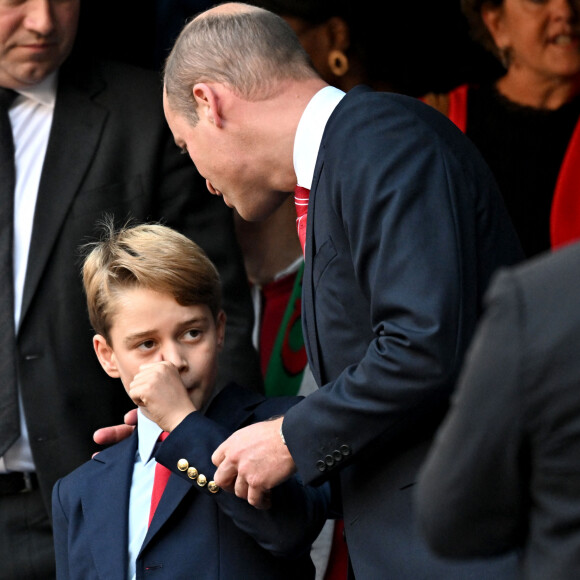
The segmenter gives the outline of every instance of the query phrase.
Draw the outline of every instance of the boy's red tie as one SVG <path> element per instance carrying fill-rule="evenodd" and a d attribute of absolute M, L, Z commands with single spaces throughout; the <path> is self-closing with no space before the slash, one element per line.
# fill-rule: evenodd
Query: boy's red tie
<path fill-rule="evenodd" d="M 156 463 L 153 489 L 151 499 L 151 504 L 149 518 L 149 525 L 151 524 L 155 511 L 164 491 L 167 482 L 171 473 L 171 471 L 159 463 Z M 162 432 L 159 437 L 159 441 L 164 441 L 169 434 L 168 432 Z"/>

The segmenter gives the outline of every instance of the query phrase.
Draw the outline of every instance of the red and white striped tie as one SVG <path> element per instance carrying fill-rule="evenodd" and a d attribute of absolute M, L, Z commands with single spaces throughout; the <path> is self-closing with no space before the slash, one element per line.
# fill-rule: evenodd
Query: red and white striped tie
<path fill-rule="evenodd" d="M 307 219 L 307 215 L 309 196 L 310 190 L 297 185 L 295 187 L 295 204 L 297 216 L 297 220 L 296 221 L 298 234 L 303 253 L 304 253 L 305 246 Z"/>

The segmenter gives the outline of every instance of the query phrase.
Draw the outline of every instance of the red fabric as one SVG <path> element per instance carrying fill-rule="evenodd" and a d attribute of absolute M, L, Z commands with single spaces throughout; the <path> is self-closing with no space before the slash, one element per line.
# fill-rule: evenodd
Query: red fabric
<path fill-rule="evenodd" d="M 262 373 L 266 376 L 271 355 L 294 285 L 297 273 L 293 273 L 268 283 L 262 287 L 262 316 L 259 345 Z"/>
<path fill-rule="evenodd" d="M 324 580 L 346 580 L 348 573 L 348 554 L 347 545 L 344 536 L 344 524 L 342 519 L 335 520 L 332 546 L 328 564 Z"/>
<path fill-rule="evenodd" d="M 468 85 L 464 84 L 456 88 L 449 92 L 449 104 L 448 117 L 462 132 L 466 133 L 467 123 L 467 103 Z"/>
<path fill-rule="evenodd" d="M 576 125 L 565 154 L 556 184 L 552 205 L 550 220 L 551 245 L 553 250 L 572 242 L 580 239 L 580 119 Z"/>
<path fill-rule="evenodd" d="M 167 482 L 171 473 L 171 471 L 159 463 L 156 463 L 153 489 L 151 499 L 151 504 L 150 508 L 149 521 L 148 525 L 150 525 L 157 507 L 161 498 Z M 164 441 L 169 433 L 163 432 L 159 437 L 159 441 Z"/>
<path fill-rule="evenodd" d="M 307 218 L 307 214 L 309 195 L 309 189 L 296 185 L 295 188 L 295 202 L 297 217 L 296 221 L 298 234 L 302 248 L 303 254 L 305 247 L 306 230 Z"/>

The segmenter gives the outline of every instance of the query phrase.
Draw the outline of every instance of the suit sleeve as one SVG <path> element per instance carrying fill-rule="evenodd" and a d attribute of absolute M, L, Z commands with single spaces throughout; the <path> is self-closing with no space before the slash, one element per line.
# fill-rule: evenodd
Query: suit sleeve
<path fill-rule="evenodd" d="M 272 491 L 272 508 L 265 510 L 258 510 L 233 494 L 220 490 L 212 494 L 209 485 L 198 486 L 200 474 L 204 475 L 209 483 L 213 478 L 216 468 L 211 461 L 211 453 L 232 433 L 199 412 L 193 412 L 174 430 L 161 446 L 156 455 L 156 460 L 185 480 L 189 482 L 196 491 L 212 498 L 224 514 L 231 519 L 238 528 L 252 537 L 265 549 L 276 556 L 289 557 L 296 557 L 307 553 L 328 517 L 330 495 L 328 486 L 316 488 L 306 486 L 295 476 Z M 177 466 L 179 459 L 187 459 L 188 465 L 195 468 L 198 473 L 195 479 L 191 479 L 186 471 L 180 471 Z"/>
<path fill-rule="evenodd" d="M 59 580 L 66 580 L 70 577 L 69 568 L 68 545 L 68 522 L 60 500 L 60 479 L 54 486 L 52 494 L 52 515 L 54 544 L 56 563 L 56 569 Z"/>
<path fill-rule="evenodd" d="M 522 335 L 524 323 L 518 290 L 512 277 L 501 277 L 490 293 L 488 308 L 471 346 L 451 409 L 437 436 L 420 476 L 417 495 L 420 526 L 429 544 L 441 556 L 460 558 L 495 555 L 514 548 L 521 537 L 526 501 L 526 467 L 523 418 L 526 412 L 526 397 L 522 397 L 522 379 L 521 362 L 523 355 Z"/>

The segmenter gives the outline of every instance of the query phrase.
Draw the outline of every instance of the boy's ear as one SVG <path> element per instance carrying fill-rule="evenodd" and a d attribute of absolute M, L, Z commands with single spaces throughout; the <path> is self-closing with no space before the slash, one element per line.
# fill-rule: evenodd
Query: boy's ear
<path fill-rule="evenodd" d="M 98 334 L 93 337 L 93 344 L 95 352 L 100 363 L 103 368 L 108 375 L 113 378 L 120 378 L 120 375 L 116 365 L 114 354 L 112 349 L 108 344 L 105 338 L 101 335 Z"/>
<path fill-rule="evenodd" d="M 222 128 L 222 120 L 219 103 L 220 103 L 218 91 L 216 88 L 205 83 L 198 83 L 192 88 L 193 96 L 197 104 L 198 112 L 199 117 L 207 119 L 212 124 L 218 128 Z"/>
<path fill-rule="evenodd" d="M 225 340 L 226 315 L 224 311 L 222 310 L 218 313 L 216 325 L 217 335 L 217 344 L 220 352 L 223 348 Z"/>

